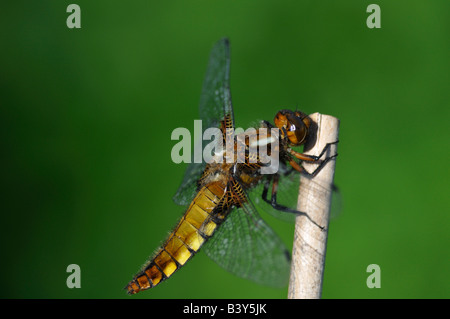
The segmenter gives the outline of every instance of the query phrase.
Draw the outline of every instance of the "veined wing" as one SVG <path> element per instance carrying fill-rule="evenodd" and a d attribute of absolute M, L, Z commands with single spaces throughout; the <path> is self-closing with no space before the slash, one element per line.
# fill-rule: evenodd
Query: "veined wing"
<path fill-rule="evenodd" d="M 228 125 L 234 126 L 234 121 L 229 81 L 230 77 L 230 47 L 228 39 L 224 38 L 217 42 L 212 49 L 202 89 L 201 99 L 199 105 L 199 112 L 202 123 L 203 131 L 211 127 L 219 128 L 221 120 L 228 119 Z M 205 162 L 195 164 L 192 156 L 191 162 L 187 168 L 181 184 L 173 198 L 175 202 L 180 205 L 187 205 L 191 202 L 195 195 L 197 190 L 197 182 L 205 168 Z M 202 149 L 194 149 L 194 152 L 202 151 Z M 200 139 L 197 145 L 201 145 L 201 136 Z"/>
<path fill-rule="evenodd" d="M 208 66 L 203 85 L 199 108 L 199 112 L 203 123 L 203 129 L 214 127 L 219 127 L 220 121 L 226 117 L 230 118 L 234 128 L 234 120 L 230 89 L 230 47 L 228 38 L 225 38 L 218 41 L 214 46 L 211 52 Z"/>
<path fill-rule="evenodd" d="M 239 208 L 234 208 L 225 221 L 216 231 L 213 236 L 205 245 L 203 249 L 208 256 L 218 264 L 227 270 L 236 275 L 243 278 L 249 279 L 258 283 L 275 287 L 284 287 L 288 281 L 290 265 L 290 254 L 283 242 L 273 230 L 261 219 L 252 203 L 248 201 Z"/>

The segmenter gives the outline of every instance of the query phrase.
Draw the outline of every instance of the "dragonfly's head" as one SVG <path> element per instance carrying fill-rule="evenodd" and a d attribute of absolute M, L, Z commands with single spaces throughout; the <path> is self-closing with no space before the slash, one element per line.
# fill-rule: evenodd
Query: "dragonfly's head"
<path fill-rule="evenodd" d="M 275 125 L 280 129 L 282 138 L 287 138 L 292 146 L 298 146 L 303 144 L 306 140 L 311 122 L 310 118 L 304 113 L 299 111 L 281 110 L 276 115 L 274 119 Z"/>

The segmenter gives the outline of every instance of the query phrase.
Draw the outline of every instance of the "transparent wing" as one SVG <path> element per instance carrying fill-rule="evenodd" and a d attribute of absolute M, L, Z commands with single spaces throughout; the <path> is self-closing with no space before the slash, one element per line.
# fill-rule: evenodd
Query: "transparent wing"
<path fill-rule="evenodd" d="M 218 264 L 232 273 L 240 277 L 248 279 L 261 284 L 276 287 L 283 287 L 287 285 L 289 275 L 290 263 L 290 254 L 283 242 L 278 236 L 259 216 L 255 208 L 251 202 L 247 202 L 240 208 L 234 209 L 227 218 L 225 222 L 219 227 L 213 236 L 205 245 L 203 249 L 208 256 Z"/>
<path fill-rule="evenodd" d="M 199 108 L 200 117 L 203 122 L 203 129 L 214 127 L 219 127 L 220 122 L 225 116 L 229 116 L 232 121 L 234 128 L 234 121 L 229 81 L 230 77 L 230 47 L 228 38 L 224 38 L 217 42 L 212 49 L 206 74 L 203 85 Z"/>
<path fill-rule="evenodd" d="M 212 49 L 203 85 L 199 108 L 200 119 L 202 120 L 202 125 L 203 131 L 211 127 L 220 127 L 220 121 L 227 117 L 231 122 L 234 128 L 234 122 L 229 81 L 230 75 L 230 48 L 228 39 L 224 38 L 217 42 Z M 188 205 L 195 196 L 197 189 L 197 182 L 205 168 L 206 163 L 194 163 L 192 156 L 191 162 L 187 168 L 181 184 L 173 198 L 174 202 L 180 205 Z M 196 144 L 201 146 L 201 136 Z M 203 147 L 194 150 L 194 152 L 202 151 Z"/>

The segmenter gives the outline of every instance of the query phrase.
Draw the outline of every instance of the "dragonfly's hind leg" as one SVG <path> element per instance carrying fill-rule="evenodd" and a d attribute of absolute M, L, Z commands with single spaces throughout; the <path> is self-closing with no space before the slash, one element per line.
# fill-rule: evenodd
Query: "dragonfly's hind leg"
<path fill-rule="evenodd" d="M 309 217 L 308 213 L 298 211 L 290 208 L 286 206 L 282 205 L 277 202 L 277 194 L 279 178 L 279 174 L 275 174 L 272 178 L 272 185 L 271 198 L 269 201 L 268 196 L 268 190 L 270 182 L 270 178 L 266 180 L 262 194 L 262 199 L 271 206 L 275 209 L 283 212 L 295 214 L 300 216 L 304 216 L 310 220 L 311 222 L 322 230 L 325 228 L 319 225 Z"/>

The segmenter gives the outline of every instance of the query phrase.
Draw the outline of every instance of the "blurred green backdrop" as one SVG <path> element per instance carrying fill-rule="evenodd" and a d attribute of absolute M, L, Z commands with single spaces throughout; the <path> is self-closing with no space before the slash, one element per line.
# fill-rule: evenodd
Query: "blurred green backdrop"
<path fill-rule="evenodd" d="M 323 298 L 450 298 L 449 213 L 449 189 L 450 1 L 377 1 L 381 8 L 381 29 L 368 29 L 366 23 L 368 1 L 118 1 L 75 1 L 81 8 L 82 29 L 68 29 L 66 7 L 74 1 L 42 1 L 6 1 L 1 4 L 1 97 L 2 167 L 1 296 L 5 298 L 128 298 L 122 289 L 175 224 L 184 211 L 171 201 L 187 166 L 171 162 L 171 131 L 177 127 L 193 128 L 193 120 L 198 118 L 198 103 L 210 49 L 217 40 L 228 35 L 232 48 L 231 86 L 237 125 L 243 127 L 258 119 L 271 120 L 279 108 L 298 108 L 308 113 L 319 112 L 336 116 L 341 120 L 340 142 L 335 179 L 343 195 L 343 212 L 330 225 L 323 293 Z M 200 253 L 163 285 L 130 298 L 286 298 L 288 290 L 267 288 L 233 276 Z M 366 288 L 366 267 L 374 263 L 381 266 L 381 289 Z M 267 217 L 268 221 L 288 245 L 292 247 L 293 225 Z M 68 289 L 66 267 L 73 263 L 81 266 L 81 289 Z"/>

